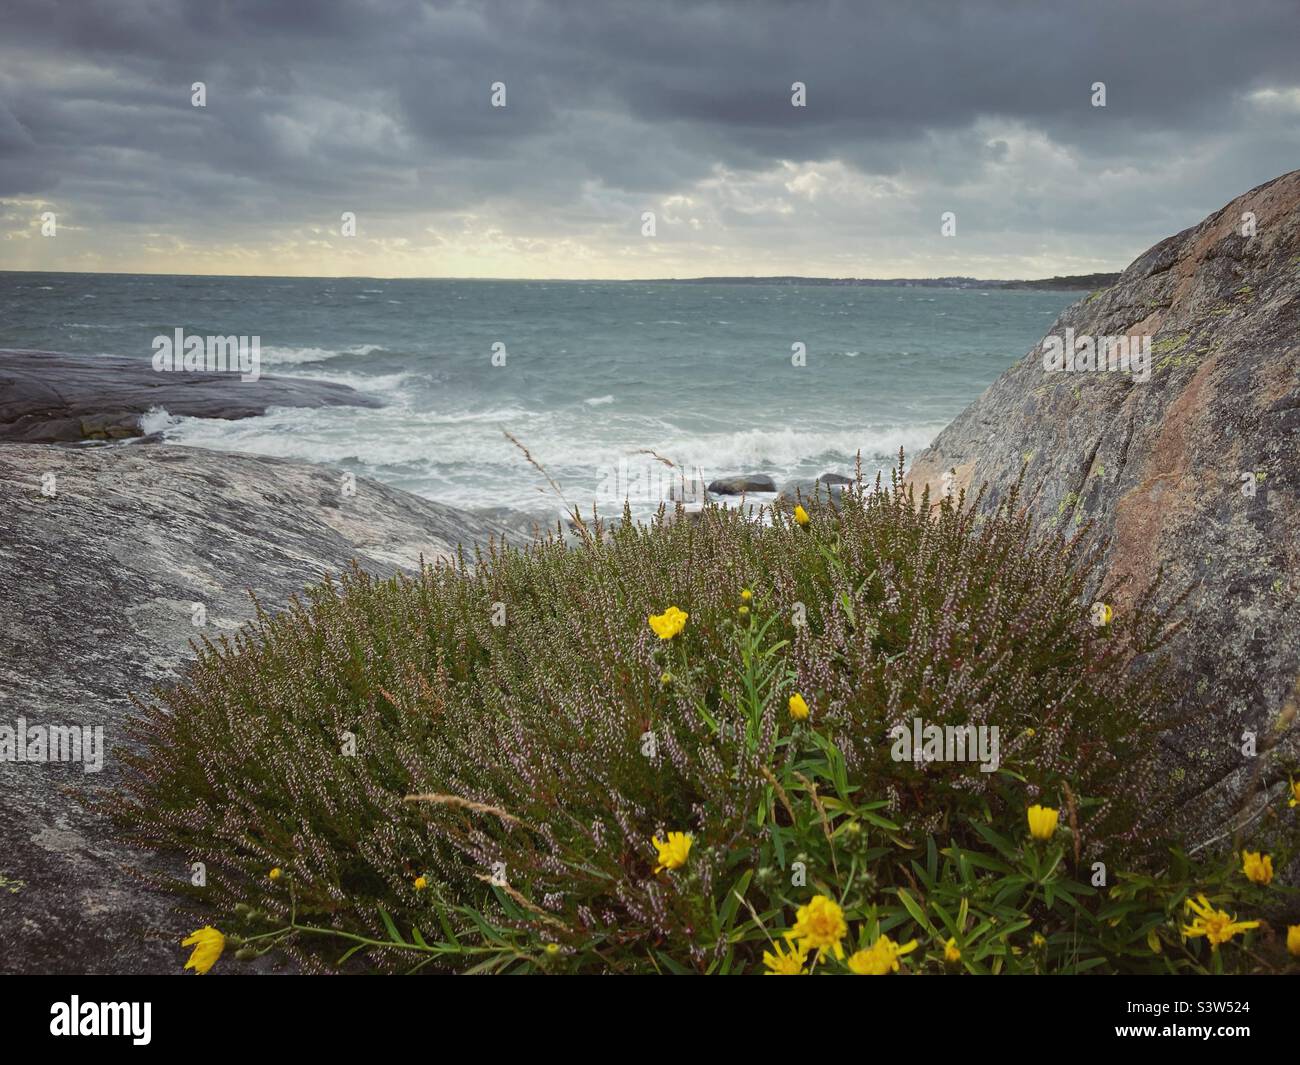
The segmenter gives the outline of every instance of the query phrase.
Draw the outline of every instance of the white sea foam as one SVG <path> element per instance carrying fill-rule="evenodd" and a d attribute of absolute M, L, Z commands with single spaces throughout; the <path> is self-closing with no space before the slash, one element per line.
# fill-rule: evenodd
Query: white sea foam
<path fill-rule="evenodd" d="M 138 424 L 142 433 L 147 435 L 165 431 L 175 425 L 178 419 L 174 418 L 163 406 L 154 405 L 146 412 L 140 416 Z"/>
<path fill-rule="evenodd" d="M 865 461 L 874 456 L 893 456 L 901 445 L 910 455 L 924 448 L 943 427 L 942 422 L 931 425 L 906 426 L 895 429 L 806 431 L 799 429 L 753 429 L 729 433 L 679 437 L 660 441 L 653 447 L 657 452 L 683 466 L 721 473 L 785 471 L 823 459 L 827 461 L 849 461 L 861 450 Z"/>
<path fill-rule="evenodd" d="M 262 346 L 261 355 L 264 365 L 285 365 L 298 364 L 322 361 L 338 356 L 340 352 L 314 347 L 292 348 L 269 346 Z"/>
<path fill-rule="evenodd" d="M 400 394 L 407 382 L 422 375 L 409 372 L 371 375 L 341 371 L 324 370 L 320 371 L 307 369 L 296 375 L 304 378 L 327 381 L 344 385 L 362 392 L 387 395 Z"/>
<path fill-rule="evenodd" d="M 707 479 L 734 473 L 768 473 L 780 484 L 794 477 L 811 477 L 833 469 L 852 475 L 855 455 L 860 448 L 866 477 L 891 464 L 900 444 L 914 454 L 942 427 L 938 424 L 862 430 L 804 431 L 792 428 L 758 428 L 728 433 L 692 433 L 667 424 L 659 416 L 625 415 L 595 423 L 576 410 L 531 411 L 511 406 L 424 412 L 399 403 L 379 410 L 360 408 L 274 408 L 262 416 L 243 420 L 173 419 L 167 429 L 168 439 L 189 445 L 346 465 L 424 496 L 457 506 L 505 505 L 531 511 L 546 502 L 547 485 L 502 432 L 512 431 L 557 481 L 570 501 L 586 507 L 601 496 L 612 469 L 659 465 L 643 452 L 650 450 Z M 644 518 L 658 503 L 643 495 L 632 499 L 633 511 Z"/>
<path fill-rule="evenodd" d="M 605 396 L 593 397 L 584 400 L 584 403 L 589 406 L 603 406 L 614 402 L 615 397 L 612 395 L 603 395 Z"/>

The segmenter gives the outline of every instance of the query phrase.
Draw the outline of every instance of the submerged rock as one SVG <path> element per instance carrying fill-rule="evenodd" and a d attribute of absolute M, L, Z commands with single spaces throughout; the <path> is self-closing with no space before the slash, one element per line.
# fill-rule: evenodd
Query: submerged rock
<path fill-rule="evenodd" d="M 171 902 L 141 886 L 126 870 L 145 867 L 188 876 L 184 855 L 144 856 L 113 841 L 107 823 L 85 810 L 77 798 L 113 788 L 123 770 L 113 748 L 127 742 L 122 728 L 137 715 L 129 696 L 172 681 L 193 657 L 190 641 L 231 634 L 255 612 L 250 591 L 266 610 L 276 610 L 328 572 L 339 573 L 355 558 L 368 571 L 384 576 L 453 554 L 456 547 L 519 534 L 519 524 L 507 516 L 466 513 L 333 469 L 299 462 L 164 445 L 85 448 L 14 444 L 0 446 L 0 729 L 67 727 L 102 731 L 104 755 L 100 771 L 85 772 L 91 760 L 48 763 L 0 760 L 0 927 L 5 930 L 0 972 L 181 972 L 180 938 L 190 930 L 171 910 Z"/>
<path fill-rule="evenodd" d="M 1300 170 L 1256 187 L 1195 226 L 1156 244 L 1126 269 L 1115 284 L 1068 307 L 1040 344 L 998 380 L 915 460 L 909 479 L 935 493 L 988 486 L 985 508 L 1002 501 L 1025 468 L 1022 501 L 1041 523 L 1070 532 L 1089 523 L 1107 573 L 1117 615 L 1131 607 L 1162 569 L 1167 577 L 1155 606 L 1169 609 L 1180 590 L 1191 589 L 1181 614 L 1188 622 L 1172 641 L 1189 720 L 1169 733 L 1169 788 L 1195 833 L 1206 838 L 1257 818 L 1265 808 L 1256 783 L 1278 795 L 1300 755 L 1294 696 L 1300 679 Z M 1065 347 L 1076 350 L 1075 369 L 1047 369 Z M 1098 342 L 1105 337 L 1131 338 L 1127 373 L 1122 367 L 1123 348 Z M 1107 369 L 1089 371 L 1087 337 Z"/>

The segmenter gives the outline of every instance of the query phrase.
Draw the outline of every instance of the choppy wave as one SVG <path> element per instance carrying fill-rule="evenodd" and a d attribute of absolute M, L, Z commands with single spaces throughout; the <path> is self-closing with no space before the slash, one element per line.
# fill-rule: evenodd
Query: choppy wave
<path fill-rule="evenodd" d="M 329 349 L 318 347 L 284 347 L 263 345 L 260 349 L 263 364 L 268 366 L 291 365 L 319 362 L 349 355 L 368 355 L 376 351 L 382 350 L 382 345 L 364 344 L 340 349 Z"/>
<path fill-rule="evenodd" d="M 389 398 L 402 393 L 404 386 L 421 375 L 411 372 L 399 372 L 388 374 L 369 374 L 330 370 L 320 371 L 306 369 L 297 375 L 304 378 L 327 381 L 348 386 L 358 391 L 383 395 Z"/>
<path fill-rule="evenodd" d="M 336 382 L 384 399 L 385 407 L 274 408 L 259 417 L 230 421 L 177 418 L 160 408 L 143 415 L 142 425 L 176 443 L 334 464 L 454 506 L 502 505 L 531 510 L 555 505 L 546 482 L 502 432 L 513 432 L 577 505 L 608 499 L 609 470 L 636 466 L 666 470 L 647 450 L 706 476 L 764 472 L 780 483 L 833 470 L 850 473 L 859 450 L 867 477 L 893 462 L 900 446 L 912 455 L 1041 335 L 1043 318 L 1059 314 L 1062 296 L 933 290 L 920 293 L 793 286 L 674 287 L 584 282 L 578 285 L 451 281 L 228 279 L 205 281 L 110 276 L 53 287 L 46 276 L 0 274 L 0 298 L 21 336 L 44 348 L 145 358 L 158 322 L 189 323 L 192 330 L 261 335 L 264 373 Z M 787 344 L 797 336 L 818 356 L 798 371 L 789 366 Z M 492 367 L 484 355 L 498 336 L 510 344 L 509 368 Z M 633 512 L 654 509 L 653 492 L 642 491 Z"/>
<path fill-rule="evenodd" d="M 707 478 L 736 473 L 767 473 L 780 482 L 833 470 L 851 474 L 859 450 L 867 477 L 891 463 L 900 445 L 912 454 L 927 445 L 941 424 L 850 430 L 753 429 L 722 433 L 691 433 L 665 425 L 661 418 L 622 418 L 616 426 L 592 422 L 576 411 L 531 411 L 515 407 L 424 412 L 398 406 L 377 410 L 337 407 L 320 409 L 274 408 L 264 416 L 236 421 L 180 418 L 161 424 L 169 440 L 183 444 L 343 465 L 433 499 L 459 506 L 510 506 L 531 511 L 546 504 L 547 484 L 502 432 L 514 433 L 561 486 L 569 500 L 583 506 L 608 498 L 606 487 L 615 471 L 650 470 L 650 476 L 665 469 L 648 452 L 653 452 Z M 634 511 L 643 516 L 654 509 L 656 498 L 634 500 Z"/>
<path fill-rule="evenodd" d="M 155 405 L 139 417 L 139 429 L 146 435 L 165 431 L 175 425 L 178 420 L 167 411 L 165 407 Z"/>
<path fill-rule="evenodd" d="M 755 429 L 717 435 L 691 436 L 661 441 L 654 449 L 682 466 L 724 473 L 770 472 L 790 470 L 819 460 L 836 461 L 851 460 L 860 450 L 865 460 L 896 455 L 900 445 L 909 455 L 922 450 L 943 427 L 942 422 L 930 425 L 906 426 L 893 429 L 807 431 L 792 429 Z"/>

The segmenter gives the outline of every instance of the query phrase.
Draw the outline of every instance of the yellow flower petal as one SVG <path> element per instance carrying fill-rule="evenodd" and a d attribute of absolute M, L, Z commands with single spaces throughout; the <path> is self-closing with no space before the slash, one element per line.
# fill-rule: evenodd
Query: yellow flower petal
<path fill-rule="evenodd" d="M 1256 852 L 1242 851 L 1242 871 L 1247 878 L 1254 883 L 1266 886 L 1270 883 L 1273 877 L 1273 870 L 1271 856 Z"/>
<path fill-rule="evenodd" d="M 787 938 L 796 940 L 802 950 L 830 950 L 838 959 L 843 957 L 842 939 L 847 935 L 848 929 L 841 908 L 835 901 L 824 895 L 816 895 L 805 905 L 798 908 L 794 927 L 787 934 Z"/>
<path fill-rule="evenodd" d="M 659 864 L 655 867 L 654 872 L 658 873 L 664 869 L 673 870 L 683 867 L 687 861 L 693 840 L 690 835 L 682 832 L 669 832 L 667 842 L 662 842 L 656 836 L 651 841 L 657 851 Z"/>
<path fill-rule="evenodd" d="M 788 951 L 783 948 L 781 943 L 777 942 L 773 944 L 773 952 L 764 951 L 762 958 L 764 966 L 769 970 L 765 975 L 803 975 L 803 967 L 806 961 L 806 953 L 803 949 L 796 947 L 790 947 Z"/>
<path fill-rule="evenodd" d="M 223 953 L 225 945 L 225 938 L 221 932 L 210 926 L 205 926 L 192 933 L 181 942 L 182 947 L 195 947 L 184 968 L 195 970 L 196 974 L 203 975 L 209 972 Z"/>
<path fill-rule="evenodd" d="M 662 640 L 668 640 L 676 636 L 683 630 L 689 615 L 675 606 L 670 605 L 662 614 L 648 616 L 648 622 L 653 632 Z"/>
<path fill-rule="evenodd" d="M 1034 839 L 1042 841 L 1050 840 L 1055 832 L 1059 821 L 1059 810 L 1039 805 L 1029 807 L 1027 815 L 1030 834 Z"/>

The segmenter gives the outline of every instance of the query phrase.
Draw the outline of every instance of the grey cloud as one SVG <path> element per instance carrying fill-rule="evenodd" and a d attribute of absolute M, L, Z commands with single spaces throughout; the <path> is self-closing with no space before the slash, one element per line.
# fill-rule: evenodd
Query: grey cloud
<path fill-rule="evenodd" d="M 399 220 L 405 212 L 474 210 L 485 205 L 531 229 L 540 214 L 576 234 L 607 223 L 590 190 L 602 189 L 608 204 L 638 204 L 685 190 L 720 168 L 754 174 L 783 162 L 841 161 L 863 175 L 922 177 L 989 230 L 1114 233 L 1114 248 L 1129 250 L 1133 225 L 1165 226 L 1295 165 L 1297 114 L 1252 112 L 1242 101 L 1253 89 L 1300 85 L 1294 42 L 1300 15 L 1289 0 L 1237 3 L 1111 0 L 1058 7 L 987 0 L 960 4 L 542 2 L 418 3 L 278 2 L 3 0 L 0 96 L 0 196 L 54 196 L 105 226 L 160 224 L 257 240 L 258 225 L 298 223 L 351 207 Z M 987 121 L 1033 130 L 1087 162 L 1066 186 L 1041 187 L 1004 132 L 979 133 Z M 1203 173 L 1162 185 L 1162 158 L 1204 158 Z M 781 230 L 781 222 L 723 207 L 718 214 L 733 228 Z M 508 108 L 488 108 L 488 85 L 498 79 L 508 86 Z M 1107 109 L 1088 106 L 1090 85 L 1099 79 L 1107 85 Z M 208 109 L 189 107 L 189 85 L 208 83 Z M 1120 188 L 1098 175 L 1128 166 L 1140 171 Z M 790 83 L 807 82 L 809 107 L 790 107 Z"/>

